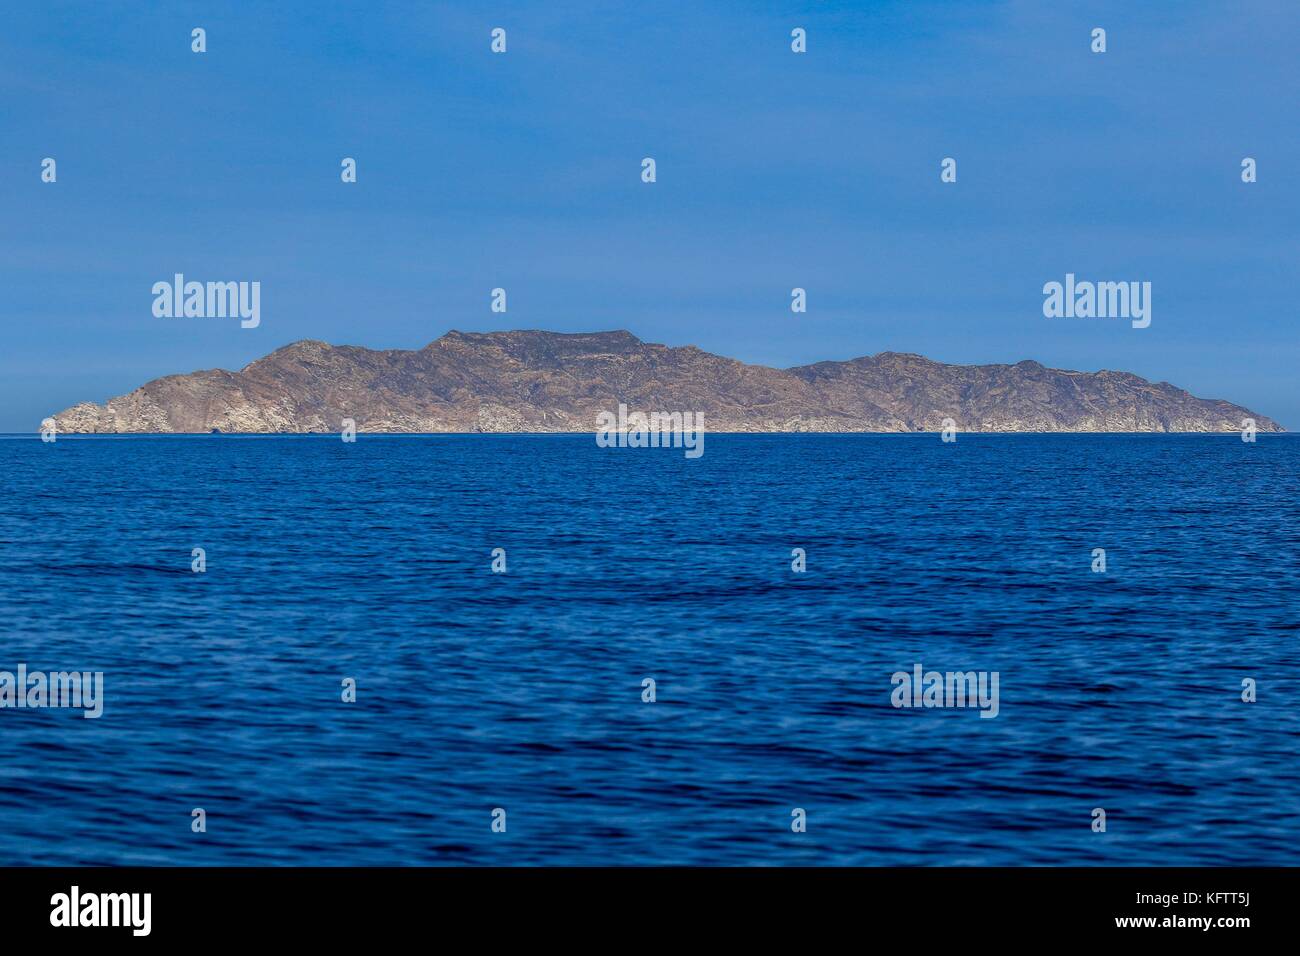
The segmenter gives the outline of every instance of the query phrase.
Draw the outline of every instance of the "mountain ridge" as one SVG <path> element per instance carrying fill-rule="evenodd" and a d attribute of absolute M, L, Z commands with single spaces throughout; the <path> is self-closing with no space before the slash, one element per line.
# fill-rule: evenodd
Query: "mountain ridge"
<path fill-rule="evenodd" d="M 597 414 L 624 404 L 632 411 L 703 411 L 708 431 L 939 431 L 950 418 L 960 431 L 1236 432 L 1249 417 L 1260 431 L 1284 431 L 1274 420 L 1224 400 L 1198 398 L 1167 382 L 1151 382 L 1129 372 L 1056 370 L 1029 359 L 1012 364 L 948 365 L 914 353 L 890 352 L 781 369 L 745 363 L 696 348 L 644 342 L 627 330 L 575 333 L 534 330 L 463 332 L 453 329 L 419 349 L 375 349 L 302 338 L 232 371 L 214 369 L 164 376 L 100 404 L 83 401 L 53 416 L 59 433 L 333 432 L 350 418 L 362 432 L 536 432 L 595 431 Z"/>

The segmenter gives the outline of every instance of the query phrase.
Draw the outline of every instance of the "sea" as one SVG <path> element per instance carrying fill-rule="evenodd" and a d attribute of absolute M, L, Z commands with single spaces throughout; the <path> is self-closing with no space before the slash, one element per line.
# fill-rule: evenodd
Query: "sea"
<path fill-rule="evenodd" d="M 0 437 L 0 671 L 103 673 L 99 717 L 69 707 L 0 705 L 0 865 L 1298 865 L 1300 851 L 1300 440 L 1295 435 L 963 435 L 708 435 L 700 458 L 674 448 L 600 448 L 589 435 L 359 435 L 350 443 L 336 435 Z M 933 706 L 895 706 L 915 673 L 997 675 L 996 711 L 940 695 Z"/>

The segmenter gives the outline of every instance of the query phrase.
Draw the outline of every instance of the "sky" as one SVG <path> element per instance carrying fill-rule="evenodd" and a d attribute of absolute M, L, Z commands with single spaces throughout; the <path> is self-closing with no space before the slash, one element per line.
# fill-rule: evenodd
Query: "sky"
<path fill-rule="evenodd" d="M 376 348 L 420 348 L 451 329 L 629 330 L 643 339 L 780 367 L 899 350 L 959 364 L 1036 360 L 1054 368 L 1123 370 L 1238 403 L 1300 430 L 1297 323 L 1300 5 L 1293 0 L 1225 2 L 880 2 L 506 3 L 112 2 L 8 4 L 0 38 L 0 432 L 35 432 L 42 418 L 80 401 L 103 401 L 165 374 L 238 367 L 303 337 Z M 1127 320 L 1044 317 L 1043 285 L 1069 274 L 1096 281 L 1150 281 L 1152 325 L 1135 330 Z M 261 282 L 261 321 L 154 317 L 152 285 L 178 273 L 195 280 Z M 507 313 L 491 312 L 491 289 L 507 290 Z M 957 182 L 940 182 L 943 158 L 957 159 Z M 1242 158 L 1256 159 L 1258 182 L 1241 182 Z M 342 158 L 357 160 L 357 182 L 340 181 Z M 807 312 L 790 311 L 792 288 L 806 289 Z M 791 52 L 793 28 L 807 30 L 807 53 Z M 206 29 L 207 53 L 191 52 L 193 28 Z M 1106 29 L 1107 52 L 1091 52 L 1093 27 Z M 655 158 L 657 182 L 641 182 L 642 158 Z M 57 181 L 41 181 L 43 158 L 56 159 Z M 495 27 L 506 30 L 506 53 L 489 49 Z"/>

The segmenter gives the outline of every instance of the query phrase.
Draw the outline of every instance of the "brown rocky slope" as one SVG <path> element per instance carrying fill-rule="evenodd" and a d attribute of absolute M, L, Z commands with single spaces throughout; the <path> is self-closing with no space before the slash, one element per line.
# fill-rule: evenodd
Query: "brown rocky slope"
<path fill-rule="evenodd" d="M 103 404 L 81 403 L 54 415 L 60 433 L 339 431 L 343 419 L 353 419 L 360 431 L 417 432 L 595 431 L 597 415 L 625 403 L 631 411 L 702 412 L 709 431 L 938 431 L 950 417 L 961 431 L 1237 432 L 1250 417 L 1261 431 L 1283 431 L 1273 420 L 1226 401 L 1200 399 L 1167 383 L 1152 383 L 1129 373 L 1058 371 L 1028 360 L 1012 365 L 961 366 L 941 364 L 913 354 L 891 353 L 781 370 L 739 362 L 692 347 L 673 348 L 643 342 L 627 331 L 573 334 L 532 331 L 465 333 L 452 331 L 420 350 L 378 350 L 306 340 L 290 344 L 236 372 L 212 370 L 163 377 Z"/>

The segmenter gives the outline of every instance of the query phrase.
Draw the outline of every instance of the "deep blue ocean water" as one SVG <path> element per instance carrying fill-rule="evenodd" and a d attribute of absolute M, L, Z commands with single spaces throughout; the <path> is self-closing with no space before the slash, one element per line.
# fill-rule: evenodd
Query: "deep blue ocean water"
<path fill-rule="evenodd" d="M 709 435 L 697 461 L 671 449 L 598 449 L 591 436 L 362 436 L 352 445 L 333 436 L 0 438 L 0 670 L 103 670 L 104 716 L 54 709 L 0 709 L 0 864 L 1299 864 L 1300 839 L 1300 438 L 1283 436 L 985 436 Z M 925 669 L 999 671 L 1000 713 L 891 707 L 891 673 Z M 492 549 L 506 549 L 507 573 L 491 573 Z M 1107 550 L 1107 573 L 1092 573 L 1092 549 Z M 794 807 L 807 811 L 807 833 L 790 831 Z M 807 572 L 790 571 L 794 547 L 807 550 Z M 207 833 L 191 832 L 194 807 L 207 811 Z M 206 549 L 207 571 L 191 572 L 193 547 Z M 356 678 L 357 702 L 341 701 L 343 678 Z M 1258 681 L 1258 701 L 1241 701 L 1245 677 Z M 1107 832 L 1092 832 L 1093 808 L 1107 810 Z M 642 702 L 642 678 L 655 678 L 657 701 Z M 491 832 L 496 807 L 506 809 L 506 833 Z"/>

